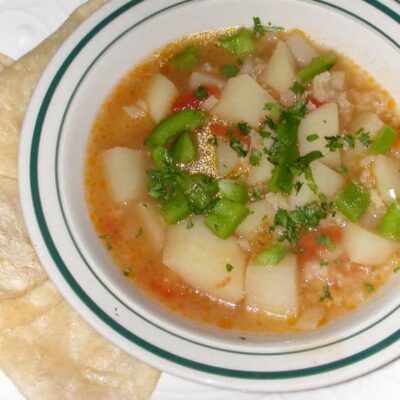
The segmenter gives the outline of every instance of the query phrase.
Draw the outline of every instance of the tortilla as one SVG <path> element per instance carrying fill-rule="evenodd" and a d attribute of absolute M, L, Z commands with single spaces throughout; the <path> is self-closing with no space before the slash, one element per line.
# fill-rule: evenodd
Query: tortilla
<path fill-rule="evenodd" d="M 17 159 L 19 135 L 24 115 L 36 83 L 48 62 L 65 38 L 88 16 L 105 3 L 105 0 L 90 0 L 76 11 L 59 30 L 30 53 L 14 63 L 7 57 L 0 56 L 0 147 L 1 151 L 0 166 L 0 368 L 11 378 L 28 400 L 73 400 L 148 399 L 157 383 L 159 372 L 129 356 L 108 342 L 89 327 L 64 301 L 41 267 L 27 236 L 18 200 L 17 175 Z"/>

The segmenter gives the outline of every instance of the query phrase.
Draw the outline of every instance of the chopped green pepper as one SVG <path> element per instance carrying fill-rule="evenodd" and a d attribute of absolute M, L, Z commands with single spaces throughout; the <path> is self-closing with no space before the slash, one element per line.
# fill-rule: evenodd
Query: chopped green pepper
<path fill-rule="evenodd" d="M 168 151 L 165 147 L 161 146 L 156 146 L 151 149 L 151 157 L 157 169 L 161 170 L 165 169 L 169 164 L 170 166 L 171 158 Z"/>
<path fill-rule="evenodd" d="M 197 175 L 189 175 L 182 177 L 180 181 L 180 185 L 182 188 L 186 199 L 192 211 L 198 214 L 203 212 L 214 201 L 216 196 L 218 192 L 218 186 L 217 182 L 213 179 L 204 175 L 199 174 Z"/>
<path fill-rule="evenodd" d="M 245 28 L 241 28 L 234 33 L 220 38 L 220 44 L 222 48 L 232 53 L 236 56 L 242 58 L 246 57 L 255 52 L 255 48 L 256 49 L 252 32 Z"/>
<path fill-rule="evenodd" d="M 373 153 L 378 154 L 386 154 L 390 149 L 396 140 L 397 135 L 395 131 L 390 127 L 386 125 L 385 126 L 381 128 L 377 135 L 377 136 L 372 145 L 371 150 Z"/>
<path fill-rule="evenodd" d="M 218 182 L 218 184 L 220 193 L 222 198 L 236 202 L 246 204 L 248 200 L 248 193 L 247 188 L 245 184 L 239 181 L 227 180 L 222 180 Z"/>
<path fill-rule="evenodd" d="M 356 181 L 353 181 L 343 189 L 338 195 L 335 201 L 335 204 L 337 207 L 350 221 L 355 222 L 360 218 L 367 208 L 370 202 L 370 195 L 368 191 L 362 186 L 360 182 Z"/>
<path fill-rule="evenodd" d="M 161 213 L 167 223 L 174 224 L 189 216 L 191 213 L 188 203 L 183 192 L 181 191 L 176 191 L 172 197 L 168 200 L 163 202 L 161 206 Z"/>
<path fill-rule="evenodd" d="M 172 138 L 178 134 L 185 131 L 193 131 L 207 120 L 207 115 L 203 112 L 195 110 L 187 109 L 178 112 L 165 119 L 155 127 L 145 141 L 145 144 L 151 147 L 156 146 L 163 146 Z"/>
<path fill-rule="evenodd" d="M 225 239 L 232 235 L 241 222 L 248 216 L 250 212 L 246 205 L 221 198 L 216 204 L 207 217 L 205 223 L 208 228 L 220 238 Z"/>
<path fill-rule="evenodd" d="M 289 248 L 285 247 L 281 245 L 273 245 L 268 248 L 257 255 L 255 262 L 256 265 L 265 266 L 274 266 L 280 263 L 284 258 L 289 251 Z"/>
<path fill-rule="evenodd" d="M 389 207 L 386 213 L 383 217 L 379 224 L 378 229 L 379 233 L 384 237 L 388 239 L 393 240 L 400 241 L 400 199 L 396 199 Z"/>
<path fill-rule="evenodd" d="M 297 75 L 297 81 L 301 84 L 305 84 L 309 82 L 316 76 L 330 69 L 336 64 L 337 60 L 337 56 L 334 54 L 328 54 L 318 57 L 314 58 L 309 65 L 300 70 Z"/>
<path fill-rule="evenodd" d="M 171 154 L 172 158 L 175 162 L 182 163 L 187 163 L 195 159 L 197 153 L 196 146 L 189 132 L 183 132 L 177 139 L 173 146 L 171 150 Z"/>
<path fill-rule="evenodd" d="M 179 71 L 188 71 L 192 70 L 197 66 L 199 59 L 199 54 L 197 48 L 193 45 L 187 45 L 183 50 L 172 57 L 169 61 L 173 68 Z"/>
<path fill-rule="evenodd" d="M 278 158 L 277 163 L 272 172 L 272 175 L 268 184 L 270 192 L 281 192 L 290 193 L 292 186 L 293 175 L 290 170 L 290 166 L 294 165 L 298 157 L 297 132 L 300 123 L 300 119 L 290 115 L 289 115 L 284 120 L 278 123 L 277 128 L 277 142 L 282 143 L 282 149 Z"/>

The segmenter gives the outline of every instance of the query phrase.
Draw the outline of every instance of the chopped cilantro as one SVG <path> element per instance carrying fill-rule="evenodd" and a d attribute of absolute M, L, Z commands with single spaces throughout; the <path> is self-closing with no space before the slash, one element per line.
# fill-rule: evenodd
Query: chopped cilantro
<path fill-rule="evenodd" d="M 147 203 L 142 203 L 142 205 L 146 210 L 148 207 Z"/>
<path fill-rule="evenodd" d="M 325 245 L 330 251 L 334 251 L 336 248 L 335 244 L 334 243 L 327 235 L 323 234 L 322 234 L 316 237 L 316 243 L 320 245 Z"/>
<path fill-rule="evenodd" d="M 128 276 L 131 274 L 131 268 L 125 268 L 123 271 L 123 275 L 127 277 Z"/>
<path fill-rule="evenodd" d="M 368 283 L 363 284 L 365 285 L 365 287 L 366 291 L 370 294 L 375 291 L 375 287 L 372 284 Z"/>
<path fill-rule="evenodd" d="M 247 122 L 243 121 L 240 121 L 237 125 L 238 130 L 241 135 L 246 136 L 248 135 L 250 131 L 250 127 Z"/>
<path fill-rule="evenodd" d="M 193 221 L 189 219 L 186 225 L 186 228 L 189 229 L 193 228 L 194 226 L 194 225 Z"/>
<path fill-rule="evenodd" d="M 249 160 L 251 165 L 255 166 L 259 165 L 261 160 L 262 154 L 260 151 L 252 150 L 254 151 L 251 151 Z"/>
<path fill-rule="evenodd" d="M 298 119 L 302 119 L 305 115 L 307 111 L 306 103 L 305 100 L 300 100 L 294 105 L 290 107 L 286 110 L 281 112 L 281 116 L 282 120 L 287 120 L 289 116 L 290 117 Z"/>
<path fill-rule="evenodd" d="M 325 139 L 327 142 L 326 147 L 332 152 L 336 151 L 337 149 L 341 149 L 343 148 L 343 144 L 341 140 L 341 136 L 337 135 L 339 136 L 326 136 Z"/>
<path fill-rule="evenodd" d="M 294 184 L 294 188 L 297 195 L 301 189 L 303 185 L 303 183 L 299 181 L 298 181 Z"/>
<path fill-rule="evenodd" d="M 307 136 L 306 139 L 309 142 L 313 142 L 319 138 L 319 135 L 317 134 L 311 134 Z"/>
<path fill-rule="evenodd" d="M 323 288 L 323 295 L 324 296 L 320 297 L 320 302 L 323 302 L 327 300 L 333 300 L 333 298 L 330 292 L 329 286 L 327 285 L 326 284 Z"/>
<path fill-rule="evenodd" d="M 358 135 L 358 139 L 362 145 L 366 148 L 369 148 L 372 144 L 372 140 L 370 137 L 370 133 L 364 130 L 361 129 L 355 134 Z"/>
<path fill-rule="evenodd" d="M 202 86 L 199 86 L 194 93 L 196 98 L 201 101 L 205 99 L 208 95 L 208 91 L 206 87 Z"/>
<path fill-rule="evenodd" d="M 349 148 L 354 149 L 355 145 L 355 140 L 353 136 L 347 134 L 343 136 L 343 139 L 347 144 Z"/>
<path fill-rule="evenodd" d="M 224 64 L 221 69 L 222 74 L 229 78 L 234 77 L 238 74 L 239 70 L 240 69 L 236 66 L 232 65 Z"/>
<path fill-rule="evenodd" d="M 140 227 L 137 232 L 135 236 L 135 238 L 137 238 L 143 235 L 144 231 L 142 227 Z"/>
<path fill-rule="evenodd" d="M 292 244 L 296 244 L 299 237 L 299 234 L 302 229 L 309 230 L 316 228 L 321 220 L 327 217 L 334 214 L 334 207 L 332 203 L 324 203 L 319 204 L 314 202 L 301 207 L 297 207 L 291 211 L 279 208 L 275 216 L 273 225 L 271 228 L 272 231 L 278 227 L 283 229 L 280 233 L 279 241 L 287 241 Z"/>
<path fill-rule="evenodd" d="M 112 249 L 112 245 L 109 243 L 106 244 L 107 250 L 111 251 Z"/>
<path fill-rule="evenodd" d="M 306 182 L 308 186 L 312 191 L 314 194 L 318 194 L 319 190 L 318 186 L 316 183 L 312 174 L 312 171 L 310 167 L 307 167 L 305 170 L 304 174 L 305 176 Z M 325 201 L 323 198 L 322 201 Z"/>
<path fill-rule="evenodd" d="M 329 261 L 325 259 L 320 259 L 320 266 L 325 266 L 329 264 Z"/>
<path fill-rule="evenodd" d="M 318 159 L 323 157 L 323 154 L 319 151 L 313 151 L 309 153 L 297 159 L 297 160 L 293 167 L 291 168 L 294 175 L 299 175 L 306 171 L 306 170 L 312 162 Z"/>
<path fill-rule="evenodd" d="M 246 157 L 247 153 L 248 153 L 246 149 L 245 151 L 243 144 L 234 136 L 232 131 L 228 131 L 227 134 L 230 139 L 230 140 L 229 144 L 232 149 L 235 150 L 239 157 Z"/>
<path fill-rule="evenodd" d="M 103 240 L 107 240 L 111 239 L 111 234 L 107 233 L 106 233 L 99 235 L 99 238 Z"/>
<path fill-rule="evenodd" d="M 347 167 L 342 164 L 342 165 L 339 166 L 337 170 L 340 174 L 344 174 L 348 172 L 348 171 Z"/>
<path fill-rule="evenodd" d="M 305 88 L 298 82 L 296 81 L 291 88 L 290 88 L 292 92 L 299 95 L 305 92 Z"/>
<path fill-rule="evenodd" d="M 227 262 L 226 267 L 227 272 L 231 272 L 234 268 L 234 266 L 232 264 L 228 263 Z"/>

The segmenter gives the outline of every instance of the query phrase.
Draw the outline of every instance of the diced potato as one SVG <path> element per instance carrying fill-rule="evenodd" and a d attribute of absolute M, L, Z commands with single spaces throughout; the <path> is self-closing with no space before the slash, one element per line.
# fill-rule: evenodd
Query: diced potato
<path fill-rule="evenodd" d="M 371 138 L 375 138 L 380 129 L 385 125 L 376 114 L 372 112 L 363 112 L 356 117 L 353 121 L 351 125 L 351 133 L 355 133 L 359 130 L 362 129 L 369 132 Z"/>
<path fill-rule="evenodd" d="M 272 266 L 261 266 L 250 264 L 247 269 L 245 288 L 245 302 L 247 306 L 264 312 L 287 317 L 297 316 L 299 307 L 298 300 L 299 285 L 298 280 L 298 270 L 296 256 L 293 254 L 288 254 L 278 265 Z"/>
<path fill-rule="evenodd" d="M 400 248 L 400 244 L 386 239 L 363 228 L 356 224 L 348 223 L 348 224 L 344 231 L 343 238 L 343 245 L 351 261 L 357 263 L 367 265 L 377 265 L 385 262 Z"/>
<path fill-rule="evenodd" d="M 213 75 L 207 73 L 199 72 L 193 72 L 190 77 L 189 80 L 189 87 L 194 90 L 198 88 L 200 86 L 212 86 L 223 87 L 225 83 L 225 81 Z"/>
<path fill-rule="evenodd" d="M 148 105 L 150 115 L 155 122 L 158 123 L 167 116 L 175 99 L 179 93 L 174 83 L 164 76 L 160 74 L 156 74 L 152 79 L 146 94 L 146 101 Z"/>
<path fill-rule="evenodd" d="M 244 296 L 244 280 L 246 261 L 246 256 L 233 237 L 223 240 L 214 235 L 204 224 L 203 218 L 196 216 L 193 220 L 194 227 L 187 229 L 186 224 L 171 225 L 168 229 L 163 255 L 163 263 L 180 276 L 186 283 L 203 292 L 232 303 L 238 303 Z M 229 273 L 227 269 L 227 264 L 231 264 L 233 268 Z"/>
<path fill-rule="evenodd" d="M 296 62 L 299 67 L 304 67 L 308 65 L 313 59 L 319 56 L 319 54 L 315 48 L 308 42 L 300 32 L 295 31 L 286 39 L 286 43 L 295 58 Z"/>
<path fill-rule="evenodd" d="M 143 154 L 141 150 L 137 150 L 121 147 L 117 147 L 107 150 L 102 153 L 102 159 L 108 184 L 111 190 L 113 197 L 116 202 L 127 202 L 131 200 L 143 198 L 146 194 L 146 184 L 145 163 Z"/>
<path fill-rule="evenodd" d="M 393 159 L 387 156 L 382 155 L 378 155 L 373 165 L 373 173 L 376 179 L 376 184 L 379 194 L 383 201 L 388 203 L 394 200 L 400 196 L 400 164 Z"/>
<path fill-rule="evenodd" d="M 298 193 L 294 190 L 293 189 L 289 197 L 289 201 L 290 207 L 293 211 L 296 207 L 301 207 L 315 200 L 316 200 L 316 196 L 307 183 L 305 177 L 304 179 L 304 175 L 302 175 L 296 180 L 301 183 L 302 183 L 302 185 Z"/>
<path fill-rule="evenodd" d="M 153 205 L 149 203 L 142 202 L 135 205 L 135 209 L 138 220 L 138 224 L 143 228 L 143 233 L 146 237 L 151 243 L 154 248 L 158 251 L 162 250 L 165 240 L 167 225 L 161 215 L 159 210 Z"/>
<path fill-rule="evenodd" d="M 267 113 L 264 109 L 265 103 L 276 103 L 270 94 L 265 90 L 252 78 L 247 74 L 242 74 L 229 79 L 223 90 L 219 101 L 216 106 L 212 109 L 212 113 L 234 123 L 244 121 L 253 126 L 257 127 L 263 118 Z"/>
<path fill-rule="evenodd" d="M 295 61 L 287 45 L 283 41 L 279 41 L 266 67 L 260 77 L 261 81 L 265 83 L 278 92 L 282 93 L 288 90 L 293 84 L 296 78 L 296 70 Z"/>
<path fill-rule="evenodd" d="M 299 150 L 301 156 L 305 155 L 312 151 L 319 151 L 325 156 L 320 161 L 330 167 L 335 168 L 339 167 L 341 160 L 340 153 L 338 150 L 331 152 L 326 146 L 327 142 L 325 138 L 327 136 L 336 136 L 339 132 L 339 120 L 338 107 L 336 103 L 331 102 L 325 104 L 306 115 L 300 124 L 298 132 Z M 312 134 L 316 134 L 320 137 L 316 140 L 311 142 L 307 141 L 307 137 Z"/>
<path fill-rule="evenodd" d="M 248 204 L 248 206 L 250 213 L 245 219 L 238 227 L 235 232 L 238 236 L 243 237 L 247 237 L 256 231 L 259 227 L 265 220 L 270 213 L 271 215 L 271 206 L 264 200 L 260 200 L 255 202 Z"/>
<path fill-rule="evenodd" d="M 318 161 L 314 161 L 310 166 L 314 180 L 318 187 L 319 192 L 324 194 L 329 198 L 333 197 L 345 183 L 345 179 L 341 174 L 330 168 Z"/>
<path fill-rule="evenodd" d="M 220 138 L 217 138 L 217 164 L 218 172 L 219 176 L 223 177 L 236 170 L 239 166 L 240 160 L 235 150 L 231 148 L 228 142 Z"/>
<path fill-rule="evenodd" d="M 264 183 L 268 181 L 270 179 L 274 165 L 268 161 L 268 159 L 264 156 L 260 159 L 260 163 L 256 166 L 249 165 L 249 175 L 247 179 L 250 185 L 255 185 L 259 183 Z"/>
<path fill-rule="evenodd" d="M 368 132 L 371 139 L 375 139 L 377 135 L 380 130 L 384 125 L 384 124 L 376 114 L 372 112 L 363 112 L 356 117 L 353 121 L 351 125 L 350 131 L 353 135 L 361 129 Z M 367 154 L 368 150 L 361 142 L 357 140 L 355 144 L 354 153 L 360 155 Z"/>

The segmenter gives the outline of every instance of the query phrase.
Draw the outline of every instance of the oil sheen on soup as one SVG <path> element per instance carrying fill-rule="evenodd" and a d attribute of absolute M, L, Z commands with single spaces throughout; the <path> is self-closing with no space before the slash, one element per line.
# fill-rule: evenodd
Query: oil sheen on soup
<path fill-rule="evenodd" d="M 400 163 L 399 116 L 394 101 L 368 74 L 343 55 L 322 47 L 304 33 L 263 24 L 255 17 L 253 28 L 235 28 L 197 34 L 167 45 L 137 66 L 122 80 L 105 101 L 95 120 L 88 146 L 85 180 L 86 195 L 90 216 L 99 237 L 122 274 L 147 296 L 173 312 L 198 322 L 225 329 L 250 332 L 275 333 L 316 329 L 344 315 L 369 299 L 400 270 Z"/>

